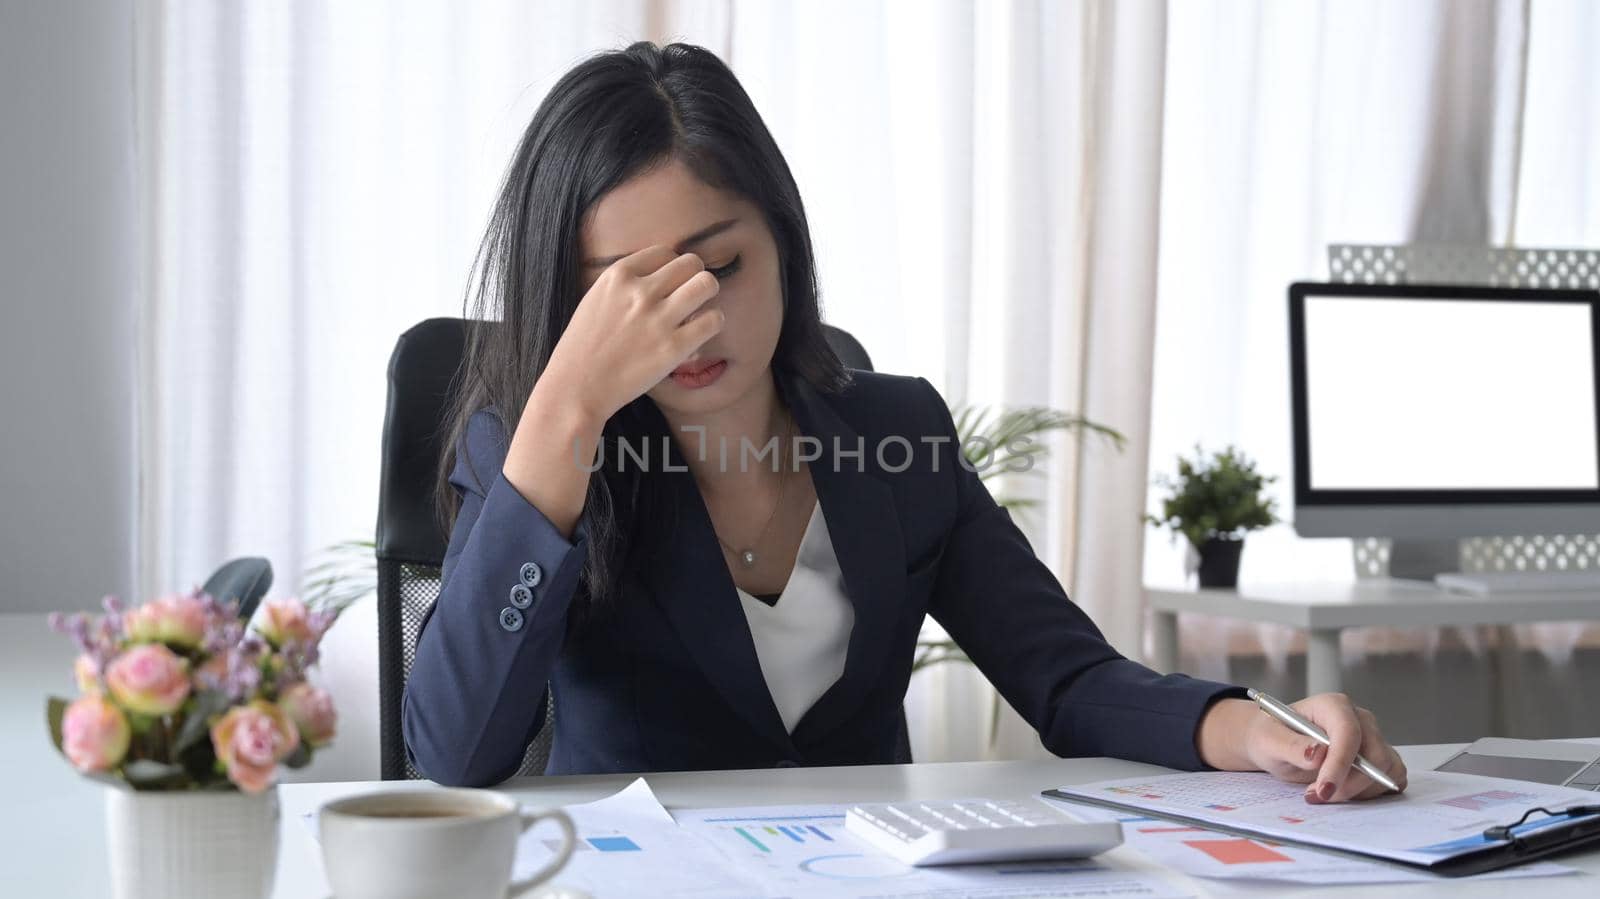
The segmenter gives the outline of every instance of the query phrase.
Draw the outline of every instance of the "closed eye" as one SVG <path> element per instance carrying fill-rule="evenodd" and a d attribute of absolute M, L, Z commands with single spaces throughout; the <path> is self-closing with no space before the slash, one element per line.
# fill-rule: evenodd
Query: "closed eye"
<path fill-rule="evenodd" d="M 730 276 L 739 270 L 741 263 L 741 256 L 737 255 L 728 264 L 719 268 L 707 269 L 710 272 L 720 281 Z"/>

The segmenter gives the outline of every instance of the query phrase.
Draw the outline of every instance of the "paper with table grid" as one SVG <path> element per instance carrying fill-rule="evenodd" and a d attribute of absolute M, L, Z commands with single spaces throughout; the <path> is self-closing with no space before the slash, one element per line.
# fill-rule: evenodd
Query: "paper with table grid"
<path fill-rule="evenodd" d="M 1595 794 L 1573 788 L 1428 770 L 1411 774 L 1406 792 L 1358 802 L 1312 805 L 1304 800 L 1304 786 L 1280 781 L 1265 772 L 1201 772 L 1115 780 L 1057 788 L 1059 793 L 1093 802 L 1112 802 L 1160 816 L 1164 813 L 1271 837 L 1425 865 L 1429 865 L 1495 844 L 1481 835 L 1487 827 L 1510 823 L 1536 805 L 1557 811 L 1568 806 L 1593 802 Z M 1514 832 L 1521 834 L 1570 820 L 1536 815 Z"/>

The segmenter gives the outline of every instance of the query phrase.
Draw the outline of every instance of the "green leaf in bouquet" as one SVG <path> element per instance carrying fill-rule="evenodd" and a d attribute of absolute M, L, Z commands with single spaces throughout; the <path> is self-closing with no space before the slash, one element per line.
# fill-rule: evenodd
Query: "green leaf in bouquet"
<path fill-rule="evenodd" d="M 211 719 L 224 713 L 231 704 L 229 697 L 220 691 L 212 690 L 205 690 L 196 695 L 193 705 L 179 730 L 174 743 L 174 752 L 180 755 L 187 749 L 209 735 Z"/>
<path fill-rule="evenodd" d="M 177 788 L 185 785 L 188 779 L 187 773 L 182 766 L 148 759 L 137 759 L 127 762 L 123 767 L 123 776 L 136 790 L 164 790 Z"/>
<path fill-rule="evenodd" d="M 233 601 L 238 603 L 237 615 L 240 620 L 249 621 L 261 600 L 272 584 L 273 576 L 270 563 L 267 559 L 258 557 L 242 557 L 229 561 L 212 574 L 202 587 L 202 591 L 222 603 Z"/>
<path fill-rule="evenodd" d="M 47 719 L 51 741 L 57 750 L 63 752 L 63 718 L 69 703 L 68 701 L 57 697 L 49 697 L 47 701 Z"/>

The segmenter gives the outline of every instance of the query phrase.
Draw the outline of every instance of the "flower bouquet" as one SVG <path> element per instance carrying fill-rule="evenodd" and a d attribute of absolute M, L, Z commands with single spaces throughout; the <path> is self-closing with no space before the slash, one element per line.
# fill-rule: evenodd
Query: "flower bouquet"
<path fill-rule="evenodd" d="M 78 772 L 116 788 L 108 792 L 107 814 L 113 881 L 119 896 L 258 896 L 270 891 L 277 839 L 276 781 L 280 765 L 298 769 L 333 739 L 337 716 L 329 695 L 306 679 L 318 659 L 319 643 L 338 613 L 311 609 L 297 599 L 267 600 L 256 614 L 253 628 L 238 617 L 238 601 L 221 602 L 197 590 L 163 597 L 131 609 L 107 596 L 103 615 L 51 615 L 51 627 L 70 635 L 80 650 L 73 669 L 80 696 L 70 701 L 52 696 L 47 702 L 51 740 Z"/>

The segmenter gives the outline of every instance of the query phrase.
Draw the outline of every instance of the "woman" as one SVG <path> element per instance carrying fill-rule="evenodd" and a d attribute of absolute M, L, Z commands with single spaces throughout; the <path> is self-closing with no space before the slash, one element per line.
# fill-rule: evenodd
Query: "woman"
<path fill-rule="evenodd" d="M 519 144 L 480 252 L 473 318 L 502 320 L 473 332 L 438 495 L 451 534 L 438 601 L 422 630 L 404 701 L 403 732 L 416 769 L 444 784 L 487 785 L 512 775 L 545 720 L 547 687 L 558 711 L 548 774 L 880 763 L 906 759 L 903 699 L 920 626 L 932 614 L 1058 756 L 1116 756 L 1185 769 L 1263 770 L 1307 786 L 1309 802 L 1365 798 L 1383 790 L 1348 764 L 1358 750 L 1404 784 L 1405 768 L 1368 713 L 1334 693 L 1295 704 L 1332 736 L 1327 750 L 1257 712 L 1238 687 L 1154 672 L 1117 654 L 1064 590 L 959 454 L 959 438 L 944 400 L 925 379 L 846 370 L 823 339 L 809 230 L 795 180 L 750 100 L 725 65 L 699 47 L 640 43 L 584 61 L 554 85 Z"/>

